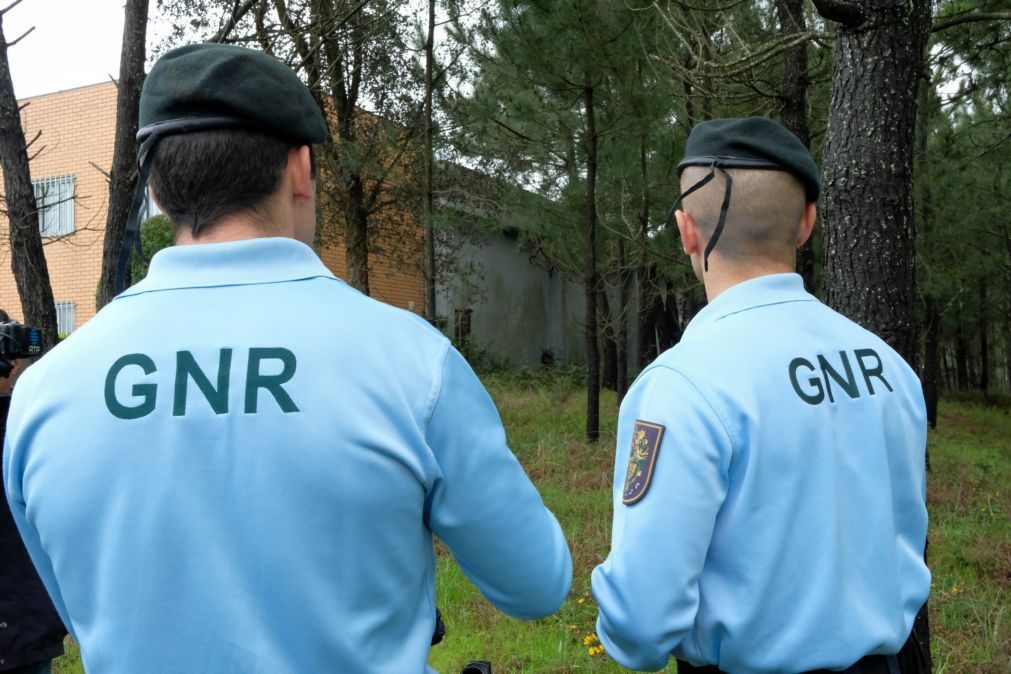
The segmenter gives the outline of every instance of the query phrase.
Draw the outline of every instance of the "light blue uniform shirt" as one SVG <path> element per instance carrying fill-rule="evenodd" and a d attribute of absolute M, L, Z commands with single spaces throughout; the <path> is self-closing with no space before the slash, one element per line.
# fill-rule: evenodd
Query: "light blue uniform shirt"
<path fill-rule="evenodd" d="M 153 672 L 424 673 L 435 620 L 433 532 L 452 550 L 464 572 L 496 607 L 513 616 L 531 620 L 556 611 L 571 583 L 571 558 L 561 529 L 509 449 L 496 408 L 469 367 L 443 336 L 418 317 L 368 298 L 335 279 L 307 246 L 286 238 L 175 247 L 156 254 L 146 279 L 123 294 L 20 378 L 9 421 L 3 471 L 12 512 L 64 623 L 80 643 L 86 670 L 103 674 Z"/>
<path fill-rule="evenodd" d="M 880 339 L 806 294 L 799 275 L 781 274 L 756 278 L 727 289 L 696 316 L 679 344 L 663 354 L 640 375 L 621 405 L 617 439 L 612 546 L 608 559 L 592 573 L 592 590 L 599 605 L 598 634 L 609 655 L 629 669 L 662 669 L 672 654 L 697 665 L 712 664 L 735 674 L 841 669 L 870 653 L 897 653 L 911 631 L 914 617 L 928 596 L 931 577 L 923 561 L 927 522 L 925 499 L 925 409 L 919 381 L 906 362 Z M 664 427 L 650 483 L 638 502 L 626 506 L 623 498 L 633 430 L 637 420 Z"/>

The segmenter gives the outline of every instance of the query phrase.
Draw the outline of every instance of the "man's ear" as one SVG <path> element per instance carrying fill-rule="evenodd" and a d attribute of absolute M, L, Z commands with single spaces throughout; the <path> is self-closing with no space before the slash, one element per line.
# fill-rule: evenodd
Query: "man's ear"
<path fill-rule="evenodd" d="M 815 203 L 807 203 L 802 216 L 797 236 L 796 247 L 799 248 L 805 244 L 811 236 L 817 217 L 817 208 Z"/>
<path fill-rule="evenodd" d="M 311 150 L 307 144 L 290 150 L 288 161 L 287 170 L 290 176 L 293 196 L 297 198 L 312 198 L 315 194 L 315 180 L 312 174 L 311 157 Z"/>
<path fill-rule="evenodd" d="M 691 216 L 682 210 L 675 210 L 675 216 L 682 243 L 683 250 L 688 255 L 692 255 L 700 251 L 700 242 L 699 229 L 697 224 Z"/>

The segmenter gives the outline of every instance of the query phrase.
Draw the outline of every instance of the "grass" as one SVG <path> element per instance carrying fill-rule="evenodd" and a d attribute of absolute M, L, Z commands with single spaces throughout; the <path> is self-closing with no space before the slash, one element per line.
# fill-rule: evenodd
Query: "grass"
<path fill-rule="evenodd" d="M 585 398 L 572 374 L 549 378 L 537 372 L 490 374 L 483 379 L 498 405 L 513 449 L 567 533 L 574 559 L 574 581 L 571 595 L 557 615 L 531 623 L 511 619 L 494 610 L 464 577 L 449 554 L 439 546 L 437 595 L 448 629 L 446 640 L 431 651 L 430 665 L 444 674 L 456 674 L 469 659 L 491 659 L 497 674 L 508 672 L 572 672 L 601 673 L 626 671 L 600 653 L 590 654 L 596 611 L 589 589 L 589 573 L 606 556 L 609 545 L 616 403 L 613 393 L 605 392 L 601 401 L 602 435 L 596 446 L 583 440 Z M 1011 406 L 1004 399 L 998 407 L 965 400 L 942 402 L 938 430 L 930 434 L 931 473 L 928 490 L 931 521 L 930 563 L 935 577 L 930 611 L 936 674 L 1011 674 Z M 82 671 L 76 648 L 68 640 L 69 654 L 55 663 L 57 674 L 76 674 Z"/>

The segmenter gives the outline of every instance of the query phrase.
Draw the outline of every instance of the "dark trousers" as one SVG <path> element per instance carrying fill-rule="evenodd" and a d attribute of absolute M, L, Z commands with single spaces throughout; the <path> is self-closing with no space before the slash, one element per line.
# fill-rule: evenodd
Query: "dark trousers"
<path fill-rule="evenodd" d="M 829 670 L 816 670 L 802 674 L 901 674 L 896 656 L 873 655 L 865 657 L 850 667 L 840 672 Z M 677 660 L 677 674 L 723 674 L 722 670 L 715 666 L 696 667 L 682 660 Z"/>
<path fill-rule="evenodd" d="M 29 665 L 20 666 L 12 669 L 0 670 L 0 674 L 51 674 L 51 660 L 45 660 L 45 661 Z"/>

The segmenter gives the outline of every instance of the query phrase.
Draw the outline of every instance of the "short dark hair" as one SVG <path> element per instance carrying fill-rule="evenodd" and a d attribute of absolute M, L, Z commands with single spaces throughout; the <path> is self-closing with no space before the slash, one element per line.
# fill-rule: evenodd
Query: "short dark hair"
<path fill-rule="evenodd" d="M 194 235 L 226 216 L 242 212 L 254 213 L 277 188 L 291 150 L 300 144 L 245 129 L 217 129 L 169 136 L 158 142 L 152 159 L 149 182 L 161 208 L 176 227 L 190 227 Z"/>
<path fill-rule="evenodd" d="M 11 320 L 8 314 L 2 309 L 0 309 L 0 323 L 6 323 L 11 321 Z"/>

